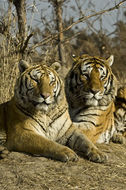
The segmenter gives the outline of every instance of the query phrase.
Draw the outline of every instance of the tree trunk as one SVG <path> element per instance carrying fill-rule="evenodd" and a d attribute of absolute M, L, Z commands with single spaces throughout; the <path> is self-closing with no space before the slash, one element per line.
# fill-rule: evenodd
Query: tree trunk
<path fill-rule="evenodd" d="M 22 48 L 24 45 L 25 40 L 27 36 L 26 23 L 26 3 L 25 1 L 27 0 L 13 0 L 13 4 L 15 5 L 17 13 L 18 19 L 18 24 L 19 34 L 19 38 L 21 45 L 20 47 Z"/>
<path fill-rule="evenodd" d="M 65 53 L 64 47 L 62 42 L 63 42 L 64 38 L 63 31 L 62 33 L 63 29 L 62 13 L 62 1 L 58 0 L 57 0 L 53 1 L 53 3 L 55 8 L 57 27 L 57 31 L 59 32 L 58 37 L 58 48 L 59 60 L 62 61 L 60 62 L 64 64 L 66 62 Z"/>

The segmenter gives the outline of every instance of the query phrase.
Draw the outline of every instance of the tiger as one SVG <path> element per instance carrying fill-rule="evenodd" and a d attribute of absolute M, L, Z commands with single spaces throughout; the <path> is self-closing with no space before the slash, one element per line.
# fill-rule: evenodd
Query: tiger
<path fill-rule="evenodd" d="M 116 131 L 118 132 L 116 132 L 118 135 L 118 141 L 121 143 L 125 143 L 126 141 L 126 85 L 121 86 L 118 90 L 117 93 L 117 95 L 115 101 L 115 109 L 114 116 Z M 116 142 L 117 137 L 116 139 L 114 139 Z M 120 137 L 122 136 L 125 138 Z"/>
<path fill-rule="evenodd" d="M 44 64 L 38 65 L 31 65 L 28 61 L 20 60 L 19 63 L 19 69 L 20 73 L 15 85 L 14 94 L 11 100 L 0 105 L 0 133 L 1 135 L 4 131 L 6 135 L 6 140 L 2 147 L 7 147 L 7 150 L 12 151 L 28 153 L 28 154 L 40 156 L 64 162 L 71 161 L 77 161 L 80 155 L 92 161 L 101 163 L 107 161 L 107 155 L 96 147 L 85 135 L 82 130 L 78 128 L 78 126 L 74 125 L 70 117 L 68 107 L 64 90 L 64 84 L 59 75 L 55 69 L 53 69 L 57 67 L 54 62 L 50 67 Z M 6 152 L 1 147 L 0 150 L 1 155 Z"/>
<path fill-rule="evenodd" d="M 108 143 L 111 141 L 115 142 L 119 142 L 116 128 L 114 119 L 115 105 L 114 101 L 117 94 L 117 80 L 115 76 L 112 71 L 111 67 L 114 61 L 114 56 L 112 55 L 107 59 L 102 58 L 97 56 L 92 56 L 85 54 L 80 55 L 82 56 L 73 56 L 73 65 L 66 77 L 65 88 L 66 97 L 68 102 L 69 108 L 70 117 L 74 124 L 78 125 L 78 128 L 82 130 L 85 135 L 93 144 L 102 143 Z"/>

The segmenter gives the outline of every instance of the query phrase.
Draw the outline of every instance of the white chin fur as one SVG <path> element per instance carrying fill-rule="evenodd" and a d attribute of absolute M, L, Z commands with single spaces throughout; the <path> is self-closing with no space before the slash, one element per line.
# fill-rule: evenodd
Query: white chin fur
<path fill-rule="evenodd" d="M 103 95 L 98 93 L 94 95 L 93 93 L 90 93 L 85 95 L 86 101 L 88 105 L 92 104 L 94 105 L 95 104 L 95 105 L 99 103 L 98 102 L 101 98 L 102 100 Z M 96 103 L 96 102 L 97 102 L 98 103 Z M 93 103 L 93 102 L 94 102 L 94 103 Z"/>
<path fill-rule="evenodd" d="M 88 106 L 97 106 L 98 104 L 98 100 L 97 100 L 94 98 L 86 100 L 85 104 Z"/>
<path fill-rule="evenodd" d="M 37 103 L 40 103 L 40 107 L 45 101 L 46 104 L 50 104 L 54 102 L 54 99 L 50 97 L 49 97 L 45 99 L 41 97 L 39 98 L 35 97 L 37 98 L 33 98 L 31 99 Z"/>
<path fill-rule="evenodd" d="M 42 110 L 47 111 L 48 109 L 48 105 L 44 104 L 39 104 L 36 106 L 36 110 Z"/>
<path fill-rule="evenodd" d="M 103 95 L 96 94 L 94 97 L 98 100 L 102 99 Z"/>
<path fill-rule="evenodd" d="M 45 102 L 48 104 L 50 104 L 54 102 L 54 99 L 49 97 L 50 98 L 45 99 Z"/>

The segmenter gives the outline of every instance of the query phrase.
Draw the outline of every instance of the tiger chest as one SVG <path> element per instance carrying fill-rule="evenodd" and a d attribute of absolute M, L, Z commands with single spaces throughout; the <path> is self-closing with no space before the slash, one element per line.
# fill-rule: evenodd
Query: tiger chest
<path fill-rule="evenodd" d="M 59 113 L 61 112 L 55 114 L 54 117 L 50 117 L 47 115 L 46 114 L 40 115 L 36 118 L 35 119 L 34 128 L 34 132 L 38 133 L 38 134 L 43 136 L 51 140 L 57 141 L 58 140 L 64 135 L 70 126 L 71 124 L 72 123 L 68 113 L 68 110 L 66 110 L 62 113 L 63 112 Z"/>
<path fill-rule="evenodd" d="M 83 110 L 75 117 L 76 121 L 75 121 L 77 126 L 83 130 L 86 136 L 94 143 L 108 143 L 113 135 L 114 131 L 115 131 L 114 120 L 114 116 L 113 111 L 114 113 L 114 107 L 113 103 L 108 106 L 91 107 L 85 110 Z"/>
<path fill-rule="evenodd" d="M 100 134 L 98 136 L 97 143 L 109 143 L 109 142 L 112 137 L 114 132 L 115 132 L 114 117 L 114 106 L 115 105 L 111 104 L 106 111 L 104 111 L 102 115 L 101 115 L 99 119 L 101 122 L 101 129 L 96 128 L 96 132 L 97 130 L 96 134 Z"/>

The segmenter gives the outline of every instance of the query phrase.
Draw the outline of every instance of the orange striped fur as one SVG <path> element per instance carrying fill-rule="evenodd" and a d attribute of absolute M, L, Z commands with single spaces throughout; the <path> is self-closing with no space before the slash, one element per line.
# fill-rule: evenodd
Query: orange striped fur
<path fill-rule="evenodd" d="M 126 140 L 126 138 L 125 140 L 126 137 L 126 87 L 124 84 L 124 86 L 119 88 L 118 91 L 117 96 L 115 102 L 115 111 L 114 115 L 115 121 L 115 125 L 117 132 L 118 136 L 118 140 L 120 143 L 124 143 Z M 124 136 L 125 138 L 123 138 L 120 136 Z"/>
<path fill-rule="evenodd" d="M 94 143 L 108 143 L 112 139 L 116 132 L 116 129 L 114 123 L 114 115 L 115 107 L 114 103 L 117 92 L 117 82 L 116 78 L 112 72 L 111 67 L 113 63 L 113 55 L 106 59 L 100 57 L 85 55 L 81 55 L 83 56 L 73 58 L 74 60 L 73 66 L 68 74 L 66 78 L 66 95 L 68 102 L 69 106 L 69 110 L 72 121 L 78 125 L 78 128 L 83 130 L 84 134 Z"/>
<path fill-rule="evenodd" d="M 70 160 L 75 162 L 78 158 L 77 154 L 80 154 L 84 157 L 86 157 L 90 160 L 96 162 L 102 162 L 106 161 L 107 156 L 99 150 L 97 148 L 85 135 L 82 129 L 72 123 L 69 115 L 67 102 L 65 96 L 64 90 L 64 86 L 59 76 L 52 68 L 45 65 L 30 66 L 28 63 L 22 60 L 19 64 L 20 74 L 15 86 L 14 97 L 10 101 L 0 105 L 0 137 L 2 140 L 2 135 L 4 130 L 5 134 L 3 138 L 6 140 L 6 145 L 9 150 L 14 151 L 24 152 L 47 157 L 65 162 Z M 2 149 L 0 145 L 0 155 L 2 155 Z"/>

